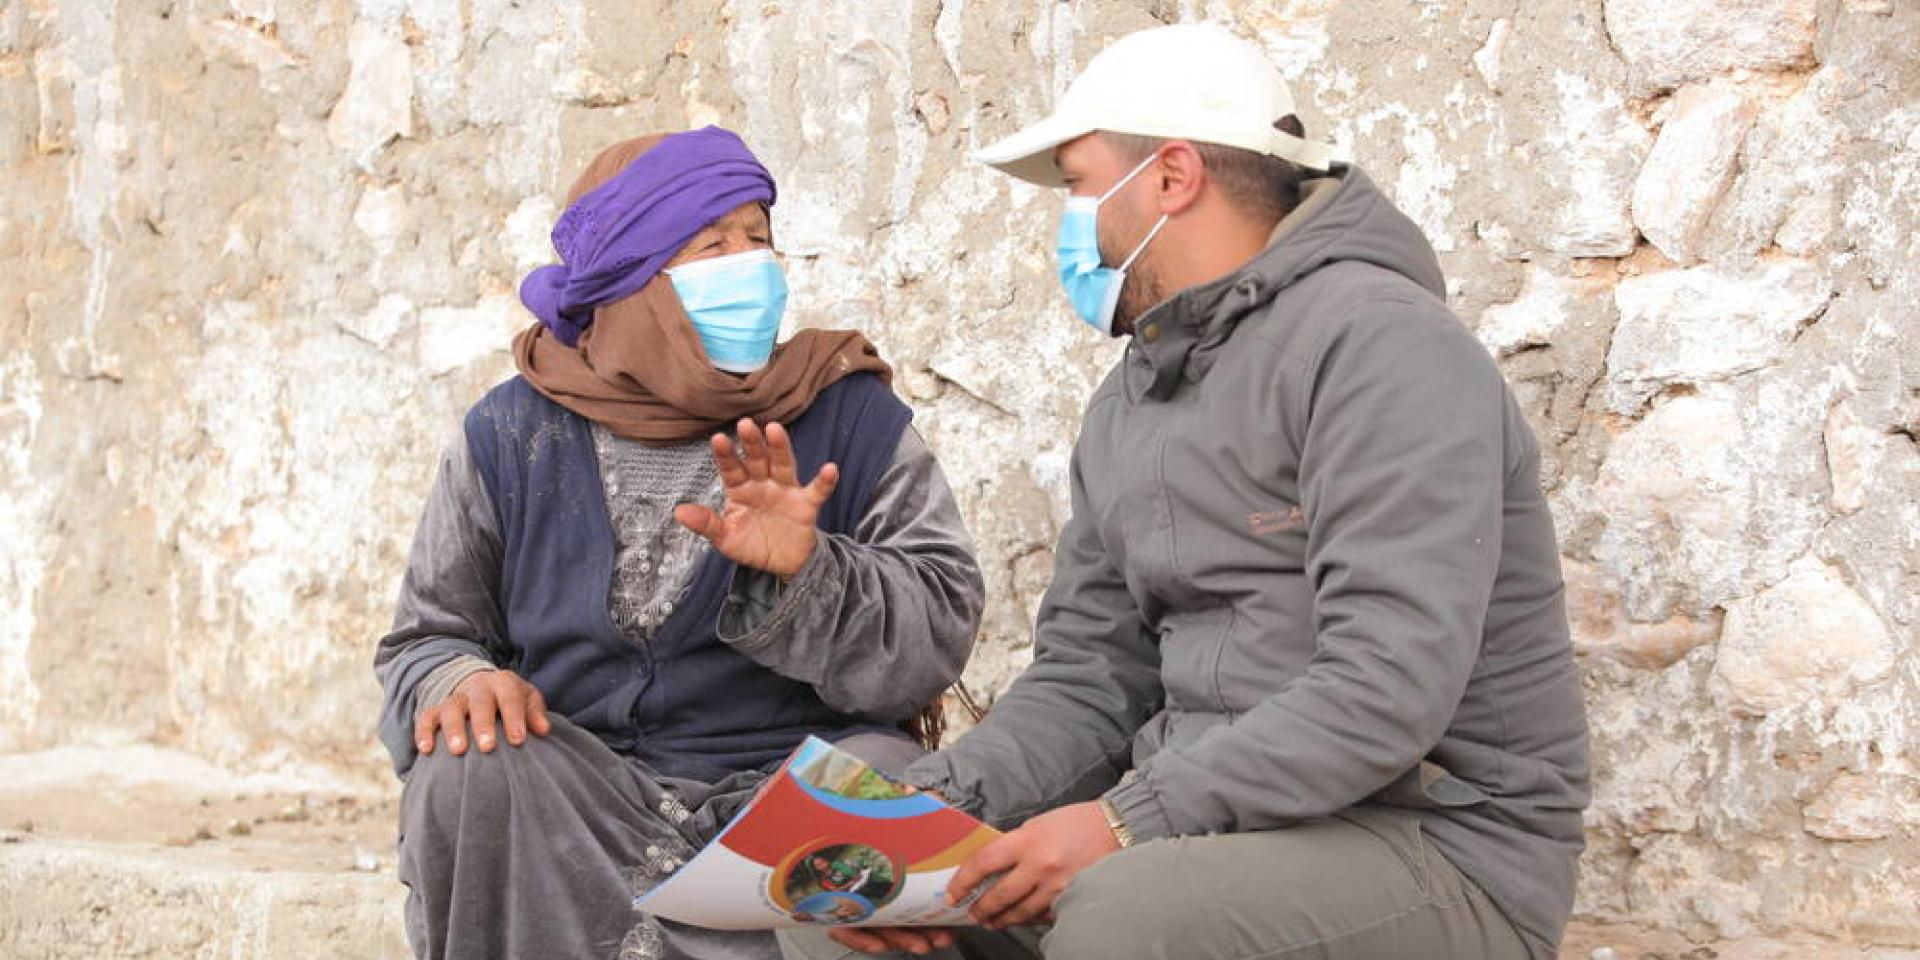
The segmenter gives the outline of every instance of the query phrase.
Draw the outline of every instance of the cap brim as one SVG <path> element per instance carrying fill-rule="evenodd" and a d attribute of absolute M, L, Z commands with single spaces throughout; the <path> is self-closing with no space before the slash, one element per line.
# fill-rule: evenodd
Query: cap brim
<path fill-rule="evenodd" d="M 1040 186 L 1055 188 L 1064 186 L 1064 180 L 1053 154 L 1057 147 L 1092 132 L 1091 128 L 1063 120 L 1057 116 L 1050 116 L 973 153 L 973 159 L 986 163 L 1007 174 Z"/>

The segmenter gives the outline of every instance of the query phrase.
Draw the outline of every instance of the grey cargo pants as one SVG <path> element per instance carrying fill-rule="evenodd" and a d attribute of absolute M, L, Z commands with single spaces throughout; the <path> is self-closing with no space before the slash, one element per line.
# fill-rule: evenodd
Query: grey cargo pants
<path fill-rule="evenodd" d="M 1169 839 L 1142 844 L 1105 858 L 1075 879 L 1055 905 L 1056 924 L 998 934 L 976 928 L 962 931 L 959 945 L 933 955 L 970 960 L 1387 960 L 1527 960 L 1530 952 L 1513 927 L 1487 897 L 1424 839 L 1414 815 L 1385 807 L 1363 807 L 1280 831 Z M 787 960 L 836 960 L 866 957 L 842 947 L 817 930 L 781 932 L 780 945 Z"/>

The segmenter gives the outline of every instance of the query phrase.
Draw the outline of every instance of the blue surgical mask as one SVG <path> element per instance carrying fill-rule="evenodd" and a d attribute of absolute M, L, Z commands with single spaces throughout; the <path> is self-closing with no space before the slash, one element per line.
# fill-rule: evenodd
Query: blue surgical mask
<path fill-rule="evenodd" d="M 1127 271 L 1169 219 L 1164 214 L 1142 241 L 1117 269 L 1103 266 L 1097 239 L 1097 209 L 1157 158 L 1149 156 L 1100 197 L 1067 197 L 1057 239 L 1058 269 L 1062 284 L 1076 313 L 1086 322 L 1111 337 L 1114 314 Z"/>
<path fill-rule="evenodd" d="M 699 261 L 665 270 L 713 365 L 720 370 L 749 374 L 766 367 L 776 340 L 788 294 L 784 273 L 770 250 L 762 249 Z"/>

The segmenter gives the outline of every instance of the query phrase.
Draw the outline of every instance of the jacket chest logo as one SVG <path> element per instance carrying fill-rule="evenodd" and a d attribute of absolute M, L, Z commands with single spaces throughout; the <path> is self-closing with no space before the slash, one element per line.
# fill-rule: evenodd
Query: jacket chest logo
<path fill-rule="evenodd" d="M 1306 518 L 1300 507 L 1296 505 L 1284 510 L 1254 512 L 1247 515 L 1247 526 L 1253 534 L 1264 536 L 1282 533 L 1301 528 L 1306 524 Z"/>

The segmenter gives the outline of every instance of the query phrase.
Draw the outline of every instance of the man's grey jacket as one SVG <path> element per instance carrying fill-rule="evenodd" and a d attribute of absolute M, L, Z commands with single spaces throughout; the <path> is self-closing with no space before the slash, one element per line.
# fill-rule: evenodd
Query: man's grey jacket
<path fill-rule="evenodd" d="M 1104 793 L 1138 839 L 1277 829 L 1369 801 L 1415 808 L 1431 841 L 1510 917 L 1538 957 L 1550 957 L 1570 911 L 1589 785 L 1582 691 L 1572 658 L 1555 537 L 1539 481 L 1537 443 L 1489 355 L 1447 308 L 1439 265 L 1423 234 L 1355 167 L 1314 182 L 1263 253 L 1234 274 L 1181 292 L 1139 318 L 1126 354 L 1090 400 L 1072 464 L 1072 517 L 1057 543 L 1055 576 L 1037 619 L 1034 662 L 968 736 L 911 767 L 907 778 L 1003 825 Z"/>

